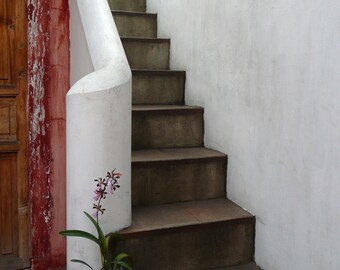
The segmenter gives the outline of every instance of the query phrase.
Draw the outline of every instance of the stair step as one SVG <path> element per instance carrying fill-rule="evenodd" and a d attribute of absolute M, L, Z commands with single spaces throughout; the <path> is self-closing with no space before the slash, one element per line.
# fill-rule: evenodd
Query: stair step
<path fill-rule="evenodd" d="M 145 12 L 146 10 L 146 0 L 108 0 L 108 4 L 109 3 L 111 9 L 116 10 L 134 11 L 139 12 Z"/>
<path fill-rule="evenodd" d="M 200 147 L 203 146 L 203 108 L 199 107 L 168 105 L 133 105 L 132 110 L 132 149 L 145 149 L 168 148 Z"/>
<path fill-rule="evenodd" d="M 125 37 L 121 38 L 131 69 L 169 69 L 170 39 L 148 38 L 141 38 Z"/>
<path fill-rule="evenodd" d="M 179 105 L 183 105 L 184 103 L 185 75 L 185 71 L 157 70 L 141 70 L 135 69 L 131 71 L 133 75 L 132 80 L 132 103 L 136 105 L 139 104 L 160 104 Z"/>
<path fill-rule="evenodd" d="M 133 208 L 133 223 L 131 227 L 122 231 L 125 240 L 118 244 L 117 250 L 126 252 L 134 258 L 134 269 L 163 270 L 207 270 L 251 262 L 254 254 L 254 243 L 255 221 L 254 217 L 227 199 L 217 199 L 215 200 L 199 201 L 148 207 L 139 207 Z"/>
<path fill-rule="evenodd" d="M 227 157 L 223 154 L 219 152 L 205 148 L 181 148 L 177 149 L 168 149 L 140 150 L 132 152 L 132 202 L 134 206 L 141 205 L 152 205 L 194 200 L 201 200 L 217 198 L 224 198 L 226 195 L 226 181 Z"/>
<path fill-rule="evenodd" d="M 157 38 L 157 14 L 140 12 L 117 11 L 111 11 L 113 16 L 120 36 L 131 37 L 142 37 Z"/>

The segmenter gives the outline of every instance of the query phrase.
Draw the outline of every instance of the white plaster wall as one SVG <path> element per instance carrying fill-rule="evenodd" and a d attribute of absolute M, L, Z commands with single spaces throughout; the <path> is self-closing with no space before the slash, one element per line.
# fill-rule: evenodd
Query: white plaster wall
<path fill-rule="evenodd" d="M 103 216 L 99 214 L 99 222 L 105 234 L 124 228 L 131 224 L 131 91 L 132 86 L 131 73 L 113 18 L 106 0 L 70 0 L 71 60 L 71 81 L 73 85 L 66 97 L 67 119 L 67 228 L 84 230 L 96 234 L 95 228 L 82 211 L 93 214 L 94 192 L 96 185 L 93 179 L 105 178 L 107 172 L 114 170 L 123 174 L 119 182 L 120 187 L 112 196 L 110 192 L 102 203 L 106 210 Z M 74 270 L 85 269 L 82 265 L 70 262 L 71 259 L 80 259 L 86 261 L 95 269 L 101 269 L 99 246 L 89 241 L 80 238 L 68 237 L 67 242 L 67 270 Z"/>
<path fill-rule="evenodd" d="M 78 5 L 76 0 L 69 0 L 70 12 L 70 62 L 71 66 L 70 75 L 71 85 L 72 85 L 85 76 L 93 72 L 94 69 L 89 50 L 84 30 L 79 11 Z"/>
<path fill-rule="evenodd" d="M 205 145 L 229 154 L 228 186 L 228 197 L 256 215 L 256 262 L 266 270 L 340 270 L 340 78 L 340 1 L 331 0 L 163 0 L 148 0 L 148 11 L 158 12 L 159 32 L 160 37 L 171 37 L 171 68 L 187 70 L 186 100 L 188 104 L 205 106 Z"/>

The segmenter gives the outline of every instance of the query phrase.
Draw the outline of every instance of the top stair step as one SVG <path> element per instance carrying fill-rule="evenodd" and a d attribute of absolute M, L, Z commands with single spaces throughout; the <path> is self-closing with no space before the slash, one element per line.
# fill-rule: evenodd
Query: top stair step
<path fill-rule="evenodd" d="M 108 0 L 109 4 L 111 9 L 116 10 L 134 11 L 139 12 L 145 12 L 146 10 L 146 0 Z"/>

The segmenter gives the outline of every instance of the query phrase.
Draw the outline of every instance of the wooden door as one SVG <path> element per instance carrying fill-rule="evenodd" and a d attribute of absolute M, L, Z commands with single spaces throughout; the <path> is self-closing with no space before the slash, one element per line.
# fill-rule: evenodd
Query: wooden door
<path fill-rule="evenodd" d="M 27 84 L 27 42 L 26 31 L 27 27 L 26 4 L 26 0 L 0 0 L 0 269 L 21 269 L 30 266 L 29 234 L 28 183 L 27 156 L 27 119 L 26 106 Z"/>

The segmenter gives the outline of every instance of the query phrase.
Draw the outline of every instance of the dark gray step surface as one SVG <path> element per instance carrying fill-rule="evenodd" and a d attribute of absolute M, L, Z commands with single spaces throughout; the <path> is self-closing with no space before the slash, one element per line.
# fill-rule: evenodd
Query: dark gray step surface
<path fill-rule="evenodd" d="M 142 38 L 122 37 L 121 39 L 129 64 L 132 69 L 169 69 L 170 40 L 171 39 L 147 38 Z"/>
<path fill-rule="evenodd" d="M 134 269 L 161 270 L 203 270 L 219 268 L 251 262 L 254 254 L 254 247 L 255 221 L 254 217 L 227 199 L 218 199 L 214 200 L 199 201 L 148 207 L 133 207 L 133 223 L 131 227 L 122 231 L 125 240 L 118 244 L 117 251 L 123 251 L 134 257 Z"/>
<path fill-rule="evenodd" d="M 140 37 L 157 38 L 157 14 L 140 12 L 136 12 L 118 11 L 114 10 L 112 13 L 120 36 L 131 37 Z"/>
<path fill-rule="evenodd" d="M 199 147 L 203 146 L 203 108 L 199 107 L 168 105 L 132 105 L 132 149 L 136 150 L 139 149 L 175 148 L 194 147 Z"/>
<path fill-rule="evenodd" d="M 145 12 L 146 10 L 146 0 L 108 0 L 109 5 L 112 10 L 121 10 L 128 11 Z"/>
<path fill-rule="evenodd" d="M 259 267 L 254 263 L 248 263 L 250 264 L 246 264 L 235 266 L 224 268 L 217 268 L 213 270 L 261 270 L 260 267 Z"/>
<path fill-rule="evenodd" d="M 150 70 L 132 69 L 132 103 L 136 105 L 141 104 L 145 105 L 152 104 L 157 105 L 155 104 L 184 105 L 185 74 L 186 76 L 185 71 L 157 70 Z"/>
<path fill-rule="evenodd" d="M 152 205 L 194 200 L 201 200 L 217 198 L 222 198 L 226 196 L 226 181 L 227 157 L 223 154 L 219 152 L 205 148 L 180 148 L 176 149 L 161 149 L 132 151 L 132 201 L 133 205 Z"/>

